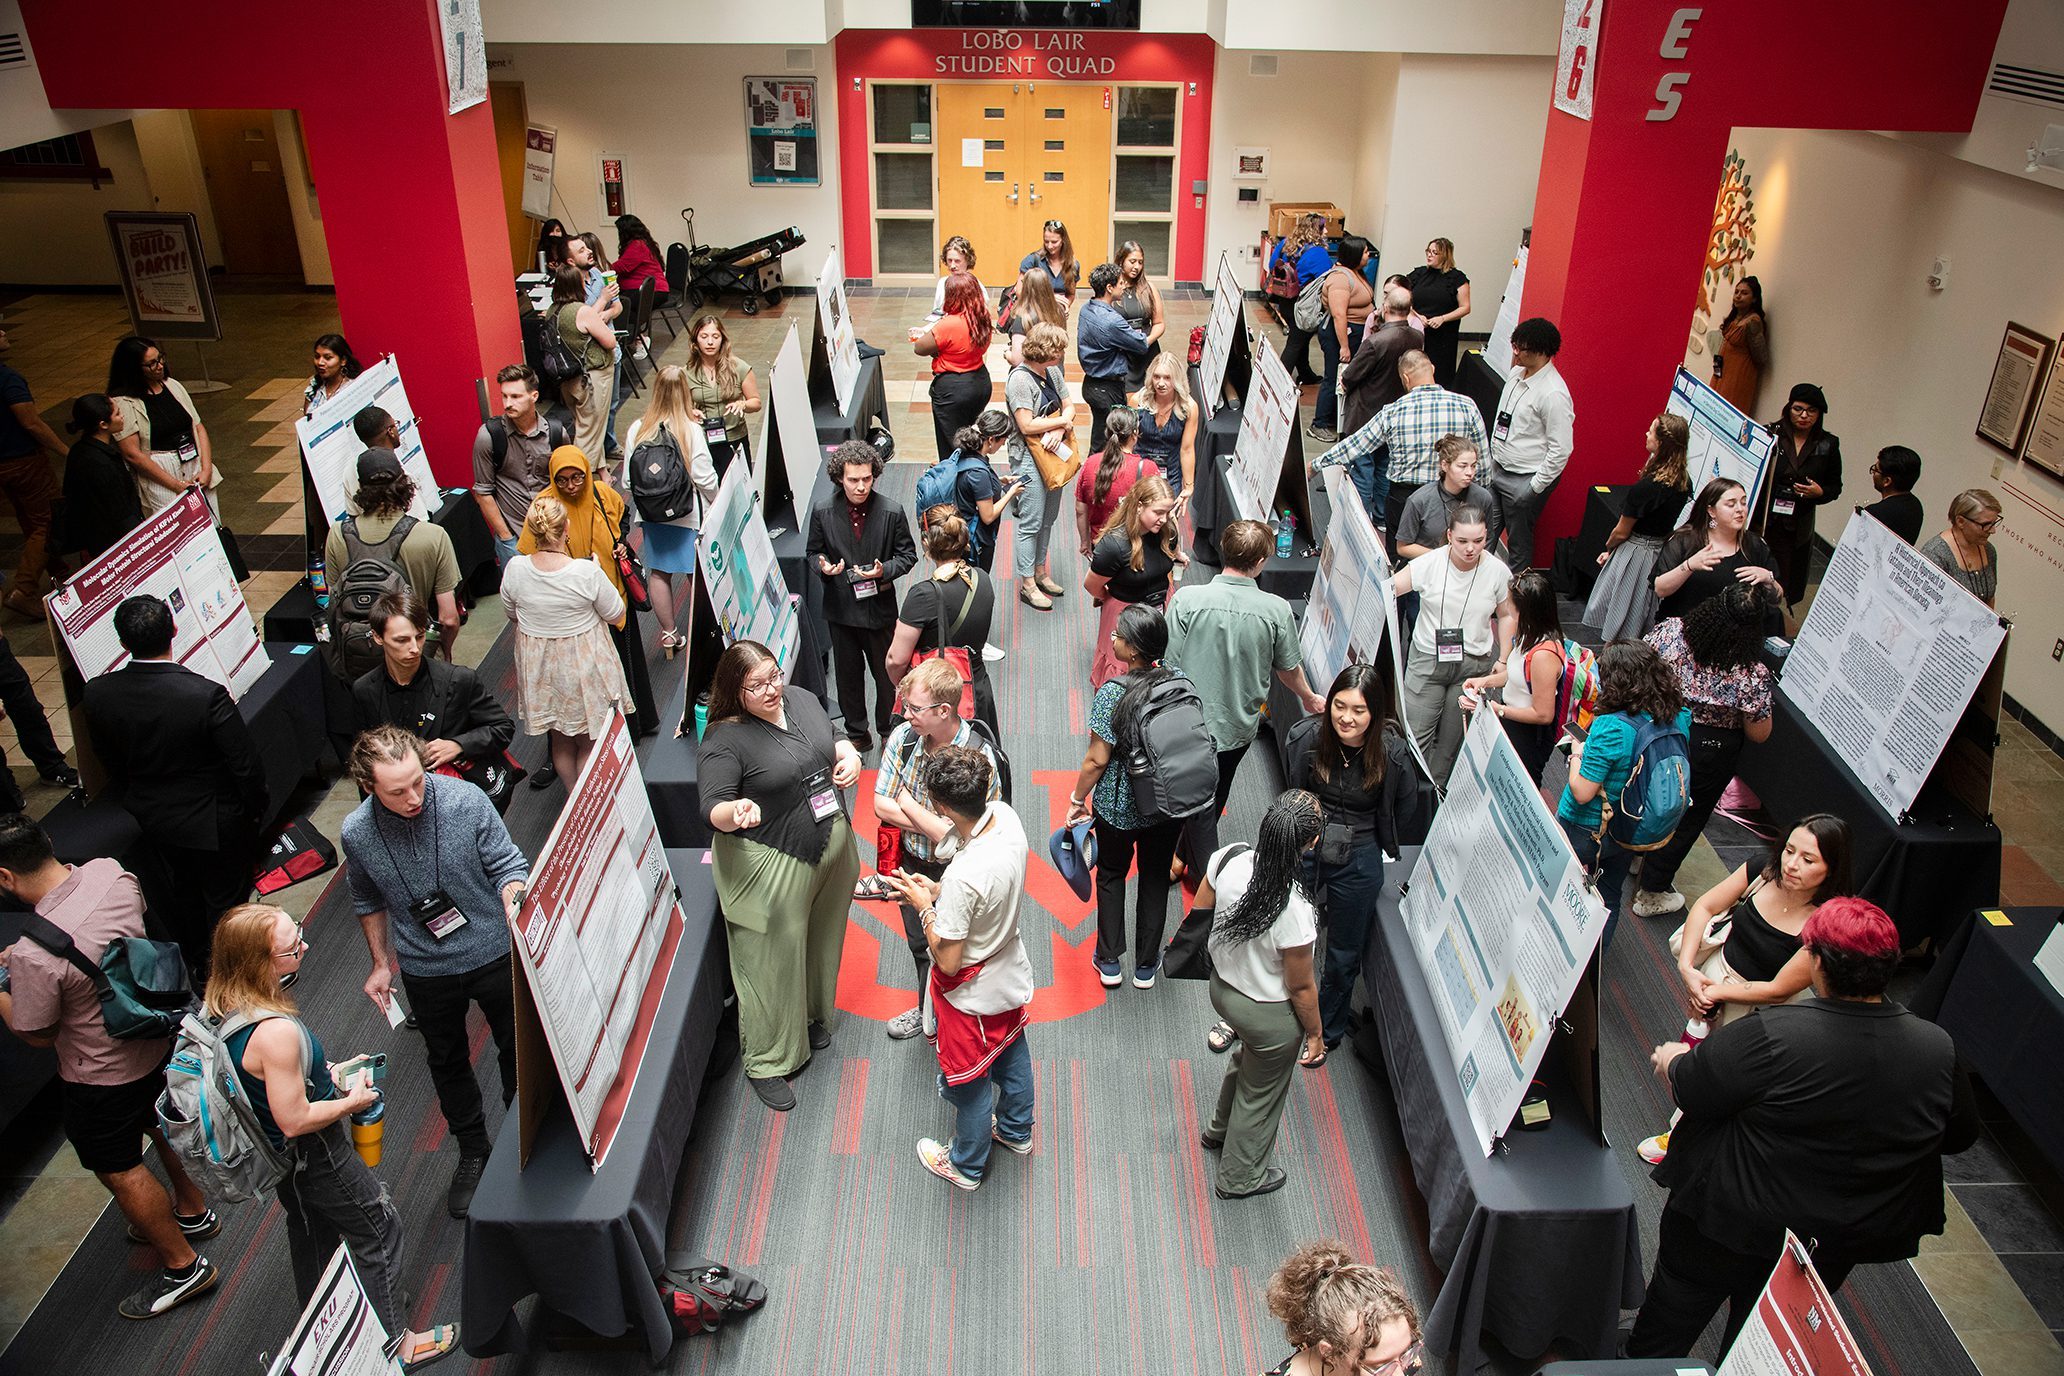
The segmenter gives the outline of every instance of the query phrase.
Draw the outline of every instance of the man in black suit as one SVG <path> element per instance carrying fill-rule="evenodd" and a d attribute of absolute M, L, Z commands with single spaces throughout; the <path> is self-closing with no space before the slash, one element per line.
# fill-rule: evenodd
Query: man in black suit
<path fill-rule="evenodd" d="M 424 741 L 423 764 L 433 772 L 457 773 L 483 789 L 499 812 L 505 813 L 513 794 L 506 751 L 515 734 L 515 722 L 471 668 L 423 654 L 430 622 L 428 608 L 408 590 L 384 592 L 374 603 L 367 622 L 384 661 L 351 685 L 358 733 L 383 725 L 394 725 Z"/>
<path fill-rule="evenodd" d="M 916 564 L 915 544 L 904 512 L 872 490 L 884 462 L 872 445 L 850 440 L 835 448 L 827 468 L 838 490 L 811 512 L 805 557 L 824 581 L 824 617 L 830 628 L 838 700 L 847 737 L 862 752 L 872 748 L 865 697 L 865 675 L 873 675 L 876 695 L 875 726 L 885 738 L 893 728 L 892 706 L 895 690 L 886 670 L 886 654 L 893 640 L 898 611 L 893 583 Z"/>
<path fill-rule="evenodd" d="M 223 911 L 248 899 L 269 799 L 264 774 L 246 723 L 225 687 L 170 660 L 174 631 L 171 607 L 154 596 L 135 596 L 124 601 L 113 614 L 117 636 L 131 662 L 86 684 L 84 708 L 92 743 L 108 777 L 107 796 L 134 815 L 156 863 L 147 889 L 157 921 L 180 946 L 198 979 L 206 978 L 214 923 Z"/>

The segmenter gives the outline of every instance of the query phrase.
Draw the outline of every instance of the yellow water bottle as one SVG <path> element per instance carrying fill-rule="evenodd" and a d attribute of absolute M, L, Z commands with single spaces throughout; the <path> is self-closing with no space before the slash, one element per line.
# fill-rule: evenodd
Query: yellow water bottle
<path fill-rule="evenodd" d="M 377 1096 L 372 1104 L 351 1115 L 351 1135 L 354 1147 L 368 1168 L 376 1168 L 381 1164 L 385 1106 L 384 1095 L 375 1090 Z"/>

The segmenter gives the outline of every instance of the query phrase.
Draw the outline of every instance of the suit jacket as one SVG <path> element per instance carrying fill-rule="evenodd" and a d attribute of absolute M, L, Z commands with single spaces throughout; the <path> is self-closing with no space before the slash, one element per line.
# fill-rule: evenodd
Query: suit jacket
<path fill-rule="evenodd" d="M 1842 490 L 1842 463 L 1838 437 L 1824 430 L 1810 437 L 1802 453 L 1794 451 L 1788 426 L 1781 417 L 1771 425 L 1777 437 L 1771 456 L 1770 475 L 1758 500 L 1758 514 L 1765 537 L 1773 547 L 1806 546 L 1813 540 L 1817 507 L 1837 502 Z M 1781 490 L 1797 504 L 1792 516 L 1779 516 L 1771 510 L 1771 501 Z M 1792 497 L 1791 484 L 1810 480 L 1822 486 L 1819 498 Z"/>
<path fill-rule="evenodd" d="M 916 563 L 916 549 L 906 514 L 877 491 L 870 494 L 866 518 L 859 540 L 855 540 L 843 491 L 836 490 L 812 511 L 806 546 L 806 571 L 820 578 L 824 592 L 824 617 L 829 624 L 879 629 L 893 625 L 898 617 L 893 582 L 911 570 Z M 855 598 L 851 570 L 880 561 L 884 567 L 873 597 Z M 844 561 L 845 569 L 829 578 L 821 573 L 817 561 L 820 554 L 834 564 Z"/>
<path fill-rule="evenodd" d="M 255 832 L 269 809 L 269 796 L 264 774 L 248 728 L 225 687 L 170 661 L 134 662 L 87 682 L 83 705 L 94 749 L 106 770 L 112 798 L 135 817 L 150 841 L 204 850 L 222 849 L 226 838 Z"/>
<path fill-rule="evenodd" d="M 455 742 L 467 758 L 478 758 L 506 749 L 514 737 L 515 723 L 497 699 L 481 684 L 475 670 L 425 655 L 413 680 L 405 689 L 391 682 L 384 663 L 354 681 L 352 691 L 358 732 L 389 723 L 423 736 L 424 740 L 447 739 Z"/>
<path fill-rule="evenodd" d="M 1361 345 L 1345 365 L 1340 378 L 1345 391 L 1345 410 L 1341 434 L 1350 434 L 1363 426 L 1384 406 L 1401 398 L 1407 389 L 1398 372 L 1398 361 L 1405 352 L 1425 349 L 1424 335 L 1405 321 L 1382 322 L 1366 333 Z"/>

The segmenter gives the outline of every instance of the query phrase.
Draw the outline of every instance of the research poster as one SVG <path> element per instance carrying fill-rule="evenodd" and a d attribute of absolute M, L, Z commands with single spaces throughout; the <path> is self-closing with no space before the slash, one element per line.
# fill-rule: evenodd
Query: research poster
<path fill-rule="evenodd" d="M 1222 254 L 1218 264 L 1215 288 L 1201 349 L 1200 364 L 1200 400 L 1205 420 L 1214 415 L 1220 404 L 1230 354 L 1236 334 L 1243 326 L 1242 310 L 1244 294 L 1226 256 Z"/>
<path fill-rule="evenodd" d="M 1799 1239 L 1787 1229 L 1785 1249 L 1752 1314 L 1718 1369 L 1718 1376 L 1871 1376 L 1871 1370 Z"/>
<path fill-rule="evenodd" d="M 769 370 L 767 386 L 771 394 L 771 415 L 765 418 L 760 429 L 754 468 L 760 476 L 763 497 L 770 435 L 777 438 L 785 474 L 794 500 L 797 529 L 807 520 L 818 474 L 823 471 L 823 450 L 819 443 L 809 399 L 807 366 L 799 342 L 796 324 L 793 320 Z"/>
<path fill-rule="evenodd" d="M 223 547 L 207 502 L 197 490 L 189 490 L 126 535 L 45 599 L 49 615 L 82 677 L 88 680 L 127 664 L 129 657 L 118 642 L 113 612 L 128 597 L 149 594 L 171 606 L 174 624 L 173 660 L 225 686 L 239 700 L 263 674 L 270 663 Z"/>
<path fill-rule="evenodd" d="M 311 415 L 295 423 L 303 457 L 322 509 L 324 525 L 332 524 L 353 512 L 349 502 L 357 488 L 357 459 L 367 446 L 359 439 L 352 421 L 363 408 L 376 405 L 393 415 L 402 440 L 398 454 L 406 474 L 414 481 L 416 490 L 411 512 L 422 522 L 432 519 L 438 486 L 427 462 L 416 417 L 410 404 L 395 359 L 389 355 L 350 380 Z"/>
<path fill-rule="evenodd" d="M 1569 1003 L 1604 928 L 1604 905 L 1585 882 L 1583 869 L 1494 715 L 1479 712 L 1474 719 L 1400 906 L 1417 956 L 1434 997 L 1453 1069 L 1483 1153 L 1509 1128 L 1545 1053 L 1553 1024 Z"/>
<path fill-rule="evenodd" d="M 801 641 L 796 606 L 783 578 L 761 511 L 761 502 L 748 466 L 734 463 L 725 471 L 715 503 L 709 508 L 697 548 L 698 564 L 727 644 L 743 639 L 760 642 L 774 653 L 785 677 L 791 677 Z"/>
<path fill-rule="evenodd" d="M 1689 427 L 1687 470 L 1693 499 L 1713 478 L 1726 477 L 1743 484 L 1753 512 L 1760 497 L 1775 440 L 1769 430 L 1735 408 L 1708 383 L 1679 366 L 1665 410 L 1685 418 Z M 1687 500 L 1685 514 L 1692 504 Z"/>
<path fill-rule="evenodd" d="M 605 1162 L 638 1077 L 684 924 L 674 881 L 656 827 L 624 717 L 617 713 L 603 732 L 532 868 L 528 891 L 515 919 L 515 946 L 582 1141 L 596 1170 Z"/>
<path fill-rule="evenodd" d="M 1799 708 L 1890 815 L 1896 817 L 1910 809 L 2006 637 L 2001 618 L 1875 519 L 1851 514 L 1780 677 L 1780 691 Z"/>
<path fill-rule="evenodd" d="M 1513 364 L 1511 338 L 1519 320 L 1529 248 L 1523 243 L 1517 249 L 1504 291 L 1483 350 L 1484 359 L 1500 378 L 1508 377 Z"/>
<path fill-rule="evenodd" d="M 828 357 L 837 405 L 842 414 L 850 411 L 861 364 L 855 334 L 852 324 L 840 250 L 835 245 L 828 254 L 817 284 L 819 323 Z"/>
<path fill-rule="evenodd" d="M 389 1337 L 360 1281 L 345 1247 L 339 1244 L 286 1343 L 268 1368 L 268 1376 L 392 1376 L 402 1370 L 397 1360 L 383 1353 Z"/>
<path fill-rule="evenodd" d="M 1291 434 L 1297 422 L 1299 390 L 1268 339 L 1260 339 L 1249 394 L 1245 400 L 1227 483 L 1241 517 L 1271 523 L 1278 517 L 1273 507 Z"/>

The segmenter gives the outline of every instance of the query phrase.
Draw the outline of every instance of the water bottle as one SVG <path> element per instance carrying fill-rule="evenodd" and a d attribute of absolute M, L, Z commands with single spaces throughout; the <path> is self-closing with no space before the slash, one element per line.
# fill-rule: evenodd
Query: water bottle
<path fill-rule="evenodd" d="M 1295 518 L 1289 510 L 1285 509 L 1281 514 L 1276 535 L 1276 555 L 1280 558 L 1287 558 L 1293 553 Z"/>
<path fill-rule="evenodd" d="M 376 1168 L 381 1164 L 385 1108 L 384 1093 L 377 1096 L 372 1104 L 350 1116 L 352 1141 L 355 1149 L 368 1168 Z"/>
<path fill-rule="evenodd" d="M 1710 1025 L 1706 1019 L 1694 1016 L 1687 1021 L 1682 1036 L 1683 1043 L 1689 1048 L 1695 1048 L 1710 1034 Z"/>

